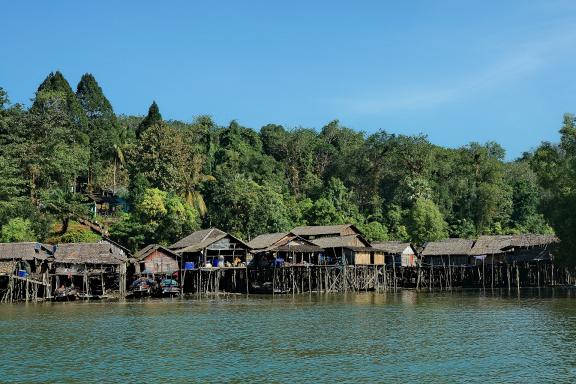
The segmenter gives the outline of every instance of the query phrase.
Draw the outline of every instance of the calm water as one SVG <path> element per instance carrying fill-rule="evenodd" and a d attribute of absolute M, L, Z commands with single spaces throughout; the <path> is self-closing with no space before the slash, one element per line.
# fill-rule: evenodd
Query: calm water
<path fill-rule="evenodd" d="M 316 295 L 276 297 L 240 297 L 194 300 L 156 300 L 98 303 L 53 303 L 0 305 L 0 382 L 78 382 L 82 381 L 173 382 L 466 382 L 576 382 L 576 291 L 537 291 L 522 291 L 522 297 L 494 292 L 419 293 L 408 291 L 391 294 Z"/>

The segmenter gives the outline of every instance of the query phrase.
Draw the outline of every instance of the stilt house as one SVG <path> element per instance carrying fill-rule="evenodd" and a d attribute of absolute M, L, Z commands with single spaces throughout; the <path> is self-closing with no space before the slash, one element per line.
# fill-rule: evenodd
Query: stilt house
<path fill-rule="evenodd" d="M 473 240 L 454 238 L 441 240 L 426 243 L 421 253 L 422 260 L 422 264 L 426 266 L 461 266 L 470 265 L 470 252 L 474 242 Z"/>
<path fill-rule="evenodd" d="M 413 267 L 418 265 L 418 260 L 417 253 L 413 246 L 409 242 L 393 241 L 387 241 L 372 243 L 373 248 L 383 251 L 385 254 L 385 260 L 387 265 L 392 265 L 393 262 L 396 266 Z"/>
<path fill-rule="evenodd" d="M 42 275 L 46 273 L 49 267 L 48 262 L 53 259 L 48 247 L 40 243 L 28 242 L 22 242 L 20 243 L 0 243 L 0 276 L 21 275 L 21 277 L 29 276 L 38 280 L 42 280 Z"/>
<path fill-rule="evenodd" d="M 280 233 L 275 233 L 259 235 L 246 244 L 251 248 L 253 256 L 252 266 L 291 265 L 317 265 L 322 259 L 324 250 L 313 243 L 290 232 L 284 232 Z"/>
<path fill-rule="evenodd" d="M 85 295 L 103 295 L 110 291 L 117 291 L 121 294 L 125 294 L 126 284 L 126 270 L 128 259 L 127 255 L 119 248 L 106 242 L 99 243 L 71 243 L 54 245 L 52 251 L 54 258 L 52 265 L 53 287 L 57 288 L 64 287 L 73 287 Z"/>
<path fill-rule="evenodd" d="M 205 266 L 224 267 L 231 267 L 245 265 L 251 248 L 241 240 L 227 233 L 216 228 L 211 228 L 194 232 L 186 237 L 171 245 L 169 249 L 182 256 L 184 263 L 192 263 L 193 268 Z"/>
<path fill-rule="evenodd" d="M 173 251 L 163 246 L 157 244 L 153 244 L 147 246 L 135 254 L 136 264 L 137 264 L 136 271 L 138 273 L 152 273 L 156 275 L 168 277 L 180 271 L 182 267 L 181 260 L 181 256 Z"/>
<path fill-rule="evenodd" d="M 362 265 L 385 265 L 384 251 L 373 248 L 368 241 L 359 234 L 350 234 L 341 236 L 327 237 L 319 237 L 311 241 L 318 246 L 324 249 L 326 261 L 327 264 Z"/>
<path fill-rule="evenodd" d="M 476 240 L 470 252 L 474 264 L 510 263 L 516 261 L 526 262 L 529 261 L 549 261 L 552 257 L 551 251 L 552 245 L 558 242 L 558 239 L 553 235 L 525 234 L 520 235 L 503 235 L 481 236 Z"/>
<path fill-rule="evenodd" d="M 336 237 L 356 235 L 362 235 L 360 231 L 352 224 L 344 224 L 340 225 L 312 226 L 301 226 L 295 228 L 290 232 L 300 237 L 308 240 L 312 240 L 324 237 Z"/>

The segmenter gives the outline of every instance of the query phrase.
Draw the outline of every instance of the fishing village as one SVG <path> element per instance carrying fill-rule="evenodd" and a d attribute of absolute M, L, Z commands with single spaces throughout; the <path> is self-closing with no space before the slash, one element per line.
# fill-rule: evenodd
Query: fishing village
<path fill-rule="evenodd" d="M 259 235 L 247 242 L 217 228 L 196 231 L 169 246 L 151 244 L 132 254 L 128 249 L 106 237 L 95 243 L 44 244 L 35 242 L 0 243 L 0 297 L 2 302 L 51 300 L 61 301 L 140 297 L 169 297 L 210 294 L 287 294 L 372 291 L 381 292 L 400 289 L 445 290 L 460 288 L 495 288 L 518 289 L 522 287 L 547 287 L 575 284 L 571 269 L 554 265 L 553 249 L 558 240 L 555 236 L 534 234 L 481 236 L 476 239 L 450 239 L 428 242 L 420 247 L 401 241 L 369 242 L 354 225 L 337 225 L 296 227 L 289 232 Z"/>

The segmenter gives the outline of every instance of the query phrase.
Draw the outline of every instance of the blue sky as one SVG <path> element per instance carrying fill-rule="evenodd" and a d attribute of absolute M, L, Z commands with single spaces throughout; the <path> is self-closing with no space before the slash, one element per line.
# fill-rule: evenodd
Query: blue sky
<path fill-rule="evenodd" d="M 50 71 L 61 70 L 74 89 L 83 72 L 93 73 L 118 114 L 144 114 L 152 100 L 156 100 L 164 117 L 190 121 L 195 115 L 209 114 L 222 126 L 235 118 L 243 125 L 258 128 L 268 123 L 319 128 L 337 118 L 343 125 L 370 133 L 382 128 L 392 133 L 426 134 L 433 143 L 456 147 L 475 141 L 497 140 L 506 150 L 509 160 L 538 145 L 542 140 L 557 141 L 563 112 L 576 112 L 576 1 L 567 1 L 365 1 L 225 1 L 195 2 L 100 1 L 96 2 L 19 0 L 2 4 L 0 18 L 2 22 L 0 72 L 0 84 L 14 101 L 28 104 L 39 84 Z"/>

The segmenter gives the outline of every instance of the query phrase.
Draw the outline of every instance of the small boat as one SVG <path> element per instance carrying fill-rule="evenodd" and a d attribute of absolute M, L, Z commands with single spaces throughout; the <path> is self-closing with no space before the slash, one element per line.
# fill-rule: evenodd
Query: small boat
<path fill-rule="evenodd" d="M 78 297 L 78 293 L 75 288 L 71 287 L 62 287 L 57 289 L 56 289 L 52 298 L 52 301 L 75 301 Z"/>
<path fill-rule="evenodd" d="M 153 280 L 146 277 L 141 277 L 133 282 L 130 288 L 130 296 L 139 297 L 145 297 L 149 296 L 154 292 L 156 284 Z"/>
<path fill-rule="evenodd" d="M 161 281 L 160 286 L 160 292 L 162 297 L 172 297 L 180 295 L 180 289 L 179 284 L 176 280 L 172 279 L 165 279 Z"/>

